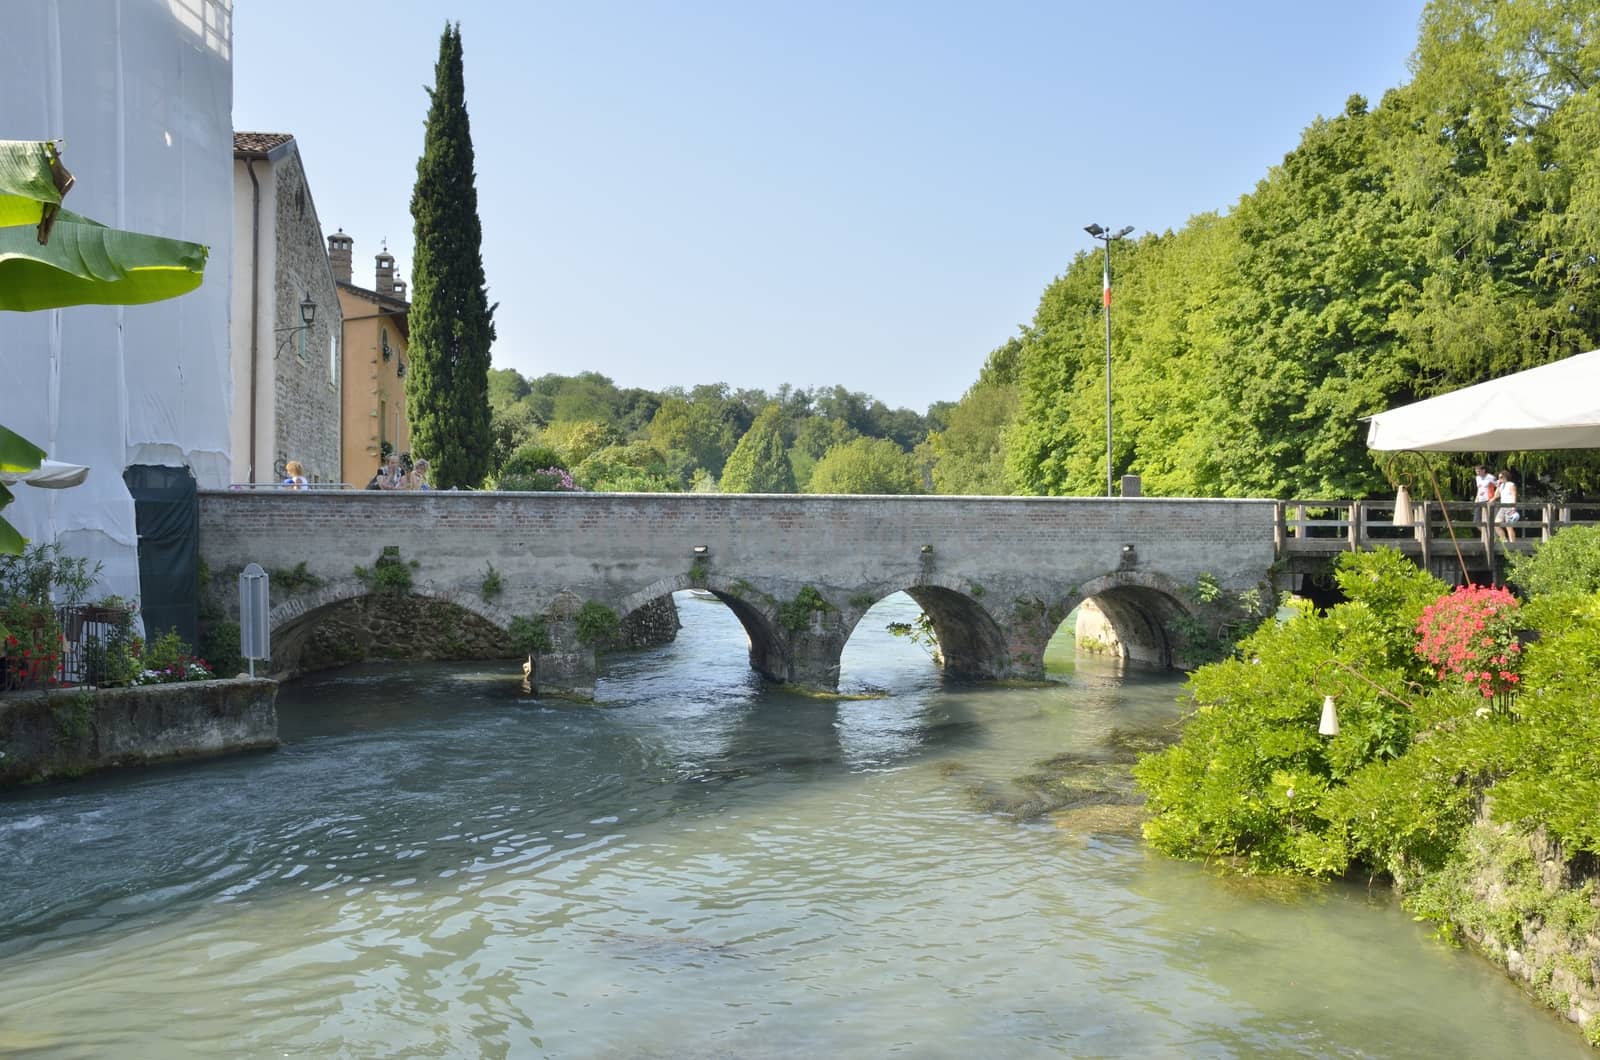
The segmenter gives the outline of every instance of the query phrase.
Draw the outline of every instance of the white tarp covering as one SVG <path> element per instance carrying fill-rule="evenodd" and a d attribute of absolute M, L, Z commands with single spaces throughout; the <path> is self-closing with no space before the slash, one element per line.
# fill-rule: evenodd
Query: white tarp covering
<path fill-rule="evenodd" d="M 1478 452 L 1600 448 L 1600 353 L 1599 349 L 1378 414 L 1370 420 L 1367 445 L 1375 450 Z"/>
<path fill-rule="evenodd" d="M 201 289 L 167 302 L 131 307 L 80 307 L 29 313 L 0 312 L 0 421 L 59 460 L 96 468 L 83 485 L 71 490 L 21 490 L 4 516 L 35 542 L 59 541 L 67 553 L 103 563 L 104 591 L 138 596 L 134 506 L 120 474 L 128 464 L 190 465 L 202 488 L 226 485 L 229 479 L 228 296 L 232 233 L 231 0 L 5 0 L 4 59 L 0 70 L 0 139 L 63 140 L 63 160 L 78 180 L 65 202 L 69 209 L 115 227 L 205 243 L 212 249 Z"/>

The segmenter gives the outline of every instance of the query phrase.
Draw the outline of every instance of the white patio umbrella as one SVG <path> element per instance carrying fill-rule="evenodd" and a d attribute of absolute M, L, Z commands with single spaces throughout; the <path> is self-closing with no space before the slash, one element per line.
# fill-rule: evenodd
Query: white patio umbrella
<path fill-rule="evenodd" d="M 1600 349 L 1380 413 L 1370 419 L 1367 445 L 1374 450 L 1477 452 L 1600 448 Z"/>
<path fill-rule="evenodd" d="M 1372 416 L 1369 423 L 1368 448 L 1383 451 L 1485 452 L 1600 448 L 1600 349 L 1434 397 Z M 1446 524 L 1466 581 L 1468 574 L 1451 521 Z M 1444 499 L 1430 468 L 1423 465 L 1442 507 Z M 1494 549 L 1494 535 L 1487 532 L 1486 548 Z"/>
<path fill-rule="evenodd" d="M 76 486 L 82 483 L 91 469 L 87 466 L 45 459 L 36 470 L 20 473 L 0 473 L 0 482 L 10 486 L 20 483 L 41 488 L 60 489 Z"/>

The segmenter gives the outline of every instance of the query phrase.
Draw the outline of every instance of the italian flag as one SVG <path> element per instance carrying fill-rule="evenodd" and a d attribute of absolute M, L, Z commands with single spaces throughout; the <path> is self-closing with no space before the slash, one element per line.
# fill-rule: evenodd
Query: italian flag
<path fill-rule="evenodd" d="M 1103 268 L 1103 305 L 1108 309 L 1111 305 L 1111 286 L 1109 274 L 1109 264 L 1107 261 Z"/>

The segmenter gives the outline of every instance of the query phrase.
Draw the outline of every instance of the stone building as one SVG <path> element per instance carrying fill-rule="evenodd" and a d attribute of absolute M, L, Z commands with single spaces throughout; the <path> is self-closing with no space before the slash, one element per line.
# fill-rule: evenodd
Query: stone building
<path fill-rule="evenodd" d="M 281 481 L 286 460 L 299 460 L 312 483 L 341 481 L 342 310 L 317 214 L 294 138 L 287 133 L 234 132 L 234 218 L 231 347 L 233 390 L 230 436 L 234 481 L 256 483 Z"/>
<path fill-rule="evenodd" d="M 373 287 L 367 289 L 352 282 L 353 238 L 340 230 L 328 237 L 328 255 L 343 315 L 343 418 L 342 459 L 343 481 L 358 486 L 366 483 L 381 462 L 385 444 L 397 452 L 409 452 L 410 445 L 405 388 L 408 359 L 408 302 L 405 282 L 396 278 L 394 258 L 384 248 L 376 255 Z"/>

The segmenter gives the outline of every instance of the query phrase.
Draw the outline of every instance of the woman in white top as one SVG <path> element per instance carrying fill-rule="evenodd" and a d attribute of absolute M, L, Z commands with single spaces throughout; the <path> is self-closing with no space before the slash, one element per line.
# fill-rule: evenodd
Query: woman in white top
<path fill-rule="evenodd" d="M 1516 540 L 1514 524 L 1520 517 L 1515 505 L 1518 501 L 1517 487 L 1508 470 L 1501 470 L 1498 475 L 1495 486 L 1494 498 L 1497 505 L 1495 519 L 1500 535 L 1508 542 Z"/>

